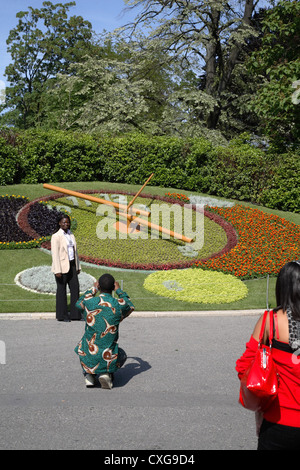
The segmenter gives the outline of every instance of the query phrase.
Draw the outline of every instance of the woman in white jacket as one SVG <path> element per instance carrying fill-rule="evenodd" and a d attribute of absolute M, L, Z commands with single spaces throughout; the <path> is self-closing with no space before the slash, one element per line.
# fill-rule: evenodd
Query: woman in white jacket
<path fill-rule="evenodd" d="M 78 256 L 76 241 L 74 236 L 70 230 L 71 223 L 68 215 L 62 215 L 58 222 L 59 230 L 51 236 L 52 270 L 55 276 L 57 286 L 56 299 L 56 319 L 60 321 L 81 320 L 81 314 L 75 305 L 79 297 L 79 286 L 78 275 L 80 271 L 80 264 Z M 69 286 L 70 292 L 70 319 L 68 315 L 67 298 L 67 285 Z"/>

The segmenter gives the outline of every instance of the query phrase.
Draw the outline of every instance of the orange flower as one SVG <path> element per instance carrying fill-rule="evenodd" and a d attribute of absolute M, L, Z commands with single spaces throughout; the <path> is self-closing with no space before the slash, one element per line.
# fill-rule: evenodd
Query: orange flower
<path fill-rule="evenodd" d="M 231 223 L 238 233 L 239 240 L 234 249 L 218 258 L 211 259 L 203 262 L 199 261 L 194 264 L 198 267 L 207 268 L 233 274 L 244 279 L 262 276 L 268 274 L 276 275 L 280 269 L 286 262 L 300 258 L 300 227 L 297 225 L 275 215 L 265 213 L 257 209 L 237 205 L 229 208 L 212 208 L 212 210 Z"/>

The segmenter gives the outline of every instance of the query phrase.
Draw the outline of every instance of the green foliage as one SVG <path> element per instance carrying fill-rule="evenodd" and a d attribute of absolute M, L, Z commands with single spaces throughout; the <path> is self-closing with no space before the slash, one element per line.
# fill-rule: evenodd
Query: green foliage
<path fill-rule="evenodd" d="M 254 147 L 247 142 L 249 136 L 242 136 L 225 147 L 215 147 L 206 139 L 184 139 L 172 137 L 152 136 L 141 134 L 130 134 L 117 137 L 94 135 L 62 131 L 37 130 L 21 131 L 13 145 L 5 138 L 0 138 L 0 159 L 2 163 L 1 180 L 2 185 L 18 183 L 36 183 L 78 181 L 103 181 L 115 183 L 141 184 L 154 172 L 154 176 L 148 185 L 178 188 L 183 190 L 201 192 L 222 197 L 259 203 L 269 207 L 300 213 L 299 188 L 299 154 L 291 152 L 285 155 L 276 155 Z"/>
<path fill-rule="evenodd" d="M 188 121 L 188 127 L 192 125 L 215 130 L 220 128 L 219 119 L 226 120 L 226 116 L 233 100 L 231 90 L 232 77 L 235 67 L 240 63 L 240 53 L 251 37 L 256 36 L 256 31 L 251 25 L 255 2 L 253 0 L 234 2 L 224 2 L 224 0 L 193 0 L 185 1 L 133 0 L 129 2 L 131 6 L 138 5 L 140 10 L 135 20 L 134 29 L 140 25 L 147 26 L 151 23 L 151 29 L 147 39 L 147 48 L 159 43 L 162 51 L 176 62 L 181 70 L 181 74 L 178 87 L 169 99 L 172 109 L 177 111 L 177 120 L 172 121 L 175 128 L 180 123 Z M 181 77 L 185 71 L 185 80 Z"/>
<path fill-rule="evenodd" d="M 15 148 L 7 142 L 7 141 L 4 137 L 0 137 L 0 185 L 4 185 L 11 184 L 19 182 L 19 176 L 18 178 L 19 168 L 19 163 L 18 154 Z"/>
<path fill-rule="evenodd" d="M 99 178 L 100 174 L 97 165 L 97 143 L 90 136 L 83 134 L 69 133 L 58 131 L 31 130 L 22 134 L 19 144 L 19 151 L 21 154 L 22 176 L 21 182 L 27 183 L 33 183 L 55 181 L 91 181 Z"/>
<path fill-rule="evenodd" d="M 300 157 L 299 153 L 297 154 L 288 153 L 281 155 L 275 166 L 273 176 L 269 183 L 268 187 L 264 188 L 258 200 L 261 204 L 271 208 L 278 208 L 285 211 L 300 213 Z"/>
<path fill-rule="evenodd" d="M 138 5 L 140 10 L 131 26 L 93 36 L 92 25 L 79 16 L 69 16 L 69 11 L 75 2 L 53 4 L 45 0 L 40 8 L 31 7 L 18 13 L 16 27 L 11 30 L 7 41 L 11 62 L 5 72 L 8 82 L 5 103 L 0 106 L 0 123 L 25 129 L 34 128 L 65 130 L 121 136 L 128 133 L 140 132 L 153 136 L 172 136 L 186 139 L 206 139 L 221 146 L 244 130 L 267 135 L 276 151 L 284 152 L 297 146 L 299 142 L 300 114 L 299 102 L 293 101 L 295 83 L 299 82 L 300 67 L 299 54 L 299 2 L 280 0 L 276 6 L 254 13 L 258 2 L 242 0 L 238 2 L 219 0 L 193 0 L 178 2 L 155 0 L 128 0 L 130 6 Z M 160 165 L 160 158 L 155 156 L 156 183 L 166 180 L 171 184 L 203 189 L 209 185 L 209 172 L 201 168 L 201 177 L 183 167 L 184 158 L 174 159 L 166 172 L 164 168 L 165 154 Z M 65 177 L 67 181 L 75 173 L 77 178 L 101 177 L 95 160 L 87 172 L 84 156 L 78 162 L 68 161 Z M 32 177 L 33 181 L 50 177 L 58 178 L 59 166 L 52 155 L 49 163 L 43 162 Z M 127 156 L 119 174 L 113 162 L 104 160 L 106 175 L 116 181 L 126 178 L 126 165 L 131 169 L 132 161 Z M 118 142 L 117 153 L 127 152 L 127 143 Z M 149 26 L 150 21 L 151 29 L 137 30 L 140 25 Z M 173 155 L 181 154 L 181 150 L 171 149 Z M 112 145 L 106 138 L 103 146 Z M 248 63 L 247 58 L 254 50 L 254 54 Z M 140 164 L 134 160 L 134 168 Z M 40 158 L 37 148 L 36 159 Z M 103 154 L 106 159 L 106 148 Z"/>
<path fill-rule="evenodd" d="M 148 136 L 141 134 L 133 134 L 127 136 L 119 137 L 114 139 L 108 138 L 101 142 L 101 151 L 105 148 L 107 152 L 102 154 L 103 163 L 102 172 L 103 179 L 114 182 L 121 182 L 137 184 L 147 179 L 151 173 L 155 173 L 150 183 L 158 186 L 173 187 L 179 187 L 183 189 L 193 189 L 198 190 L 206 186 L 203 180 L 203 175 L 198 175 L 198 168 L 205 165 L 211 145 L 209 142 L 203 139 L 192 139 L 186 140 L 174 137 Z"/>
<path fill-rule="evenodd" d="M 300 106 L 293 100 L 293 96 L 295 84 L 300 77 L 300 61 L 299 57 L 300 51 L 299 35 L 300 27 L 300 3 L 296 1 L 281 0 L 274 8 L 267 10 L 263 20 L 263 31 L 262 46 L 253 54 L 249 63 L 249 69 L 251 74 L 263 80 L 256 92 L 250 105 L 252 111 L 256 113 L 260 119 L 259 129 L 261 133 L 268 136 L 274 149 L 283 152 L 290 148 L 298 148 L 300 140 Z"/>
<path fill-rule="evenodd" d="M 227 147 L 220 147 L 214 148 L 210 155 L 209 168 L 212 194 L 214 194 L 225 197 L 231 197 L 239 200 L 252 201 L 256 201 L 260 193 L 265 186 L 270 177 L 270 169 L 273 163 L 267 154 L 261 150 L 255 148 L 246 143 L 242 143 L 241 139 L 234 142 Z"/>
<path fill-rule="evenodd" d="M 8 51 L 11 55 L 12 61 L 5 70 L 5 74 L 10 85 L 6 90 L 6 109 L 10 110 L 4 120 L 8 123 L 9 115 L 14 123 L 24 128 L 37 125 L 43 114 L 45 84 L 58 73 L 68 71 L 70 63 L 79 62 L 86 51 L 91 49 L 92 25 L 79 16 L 68 17 L 69 8 L 75 5 L 75 2 L 53 4 L 49 1 L 44 1 L 40 9 L 28 7 L 28 11 L 21 11 L 17 13 L 18 23 L 16 27 L 10 31 L 7 41 Z"/>

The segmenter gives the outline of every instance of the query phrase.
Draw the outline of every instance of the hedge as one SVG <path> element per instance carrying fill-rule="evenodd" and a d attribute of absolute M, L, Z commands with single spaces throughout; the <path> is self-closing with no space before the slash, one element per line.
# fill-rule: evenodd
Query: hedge
<path fill-rule="evenodd" d="M 299 153 L 292 153 L 273 155 L 246 143 L 246 138 L 242 137 L 227 146 L 213 147 L 211 143 L 204 139 L 183 139 L 165 136 L 148 136 L 141 134 L 134 134 L 118 137 L 90 135 L 64 131 L 34 130 L 16 132 L 13 138 L 8 139 L 6 133 L 0 131 L 0 185 L 10 184 L 79 181 L 105 181 L 136 184 L 146 180 L 153 171 L 154 175 L 149 185 L 178 188 L 188 191 L 196 191 L 218 196 L 262 204 L 270 208 L 296 212 L 300 213 L 300 164 Z"/>

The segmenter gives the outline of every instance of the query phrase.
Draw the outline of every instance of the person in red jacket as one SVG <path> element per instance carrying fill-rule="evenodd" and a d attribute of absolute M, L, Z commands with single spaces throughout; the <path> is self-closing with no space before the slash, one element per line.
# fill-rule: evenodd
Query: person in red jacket
<path fill-rule="evenodd" d="M 300 446 L 300 261 L 288 262 L 280 271 L 276 284 L 276 300 L 277 306 L 274 310 L 275 323 L 272 353 L 279 377 L 279 388 L 277 397 L 263 414 L 258 439 L 258 450 L 299 450 Z M 257 350 L 260 331 L 263 317 L 261 316 L 256 325 L 244 353 L 236 363 L 236 370 L 240 379 L 250 365 Z M 269 323 L 267 319 L 264 344 L 268 343 Z"/>

